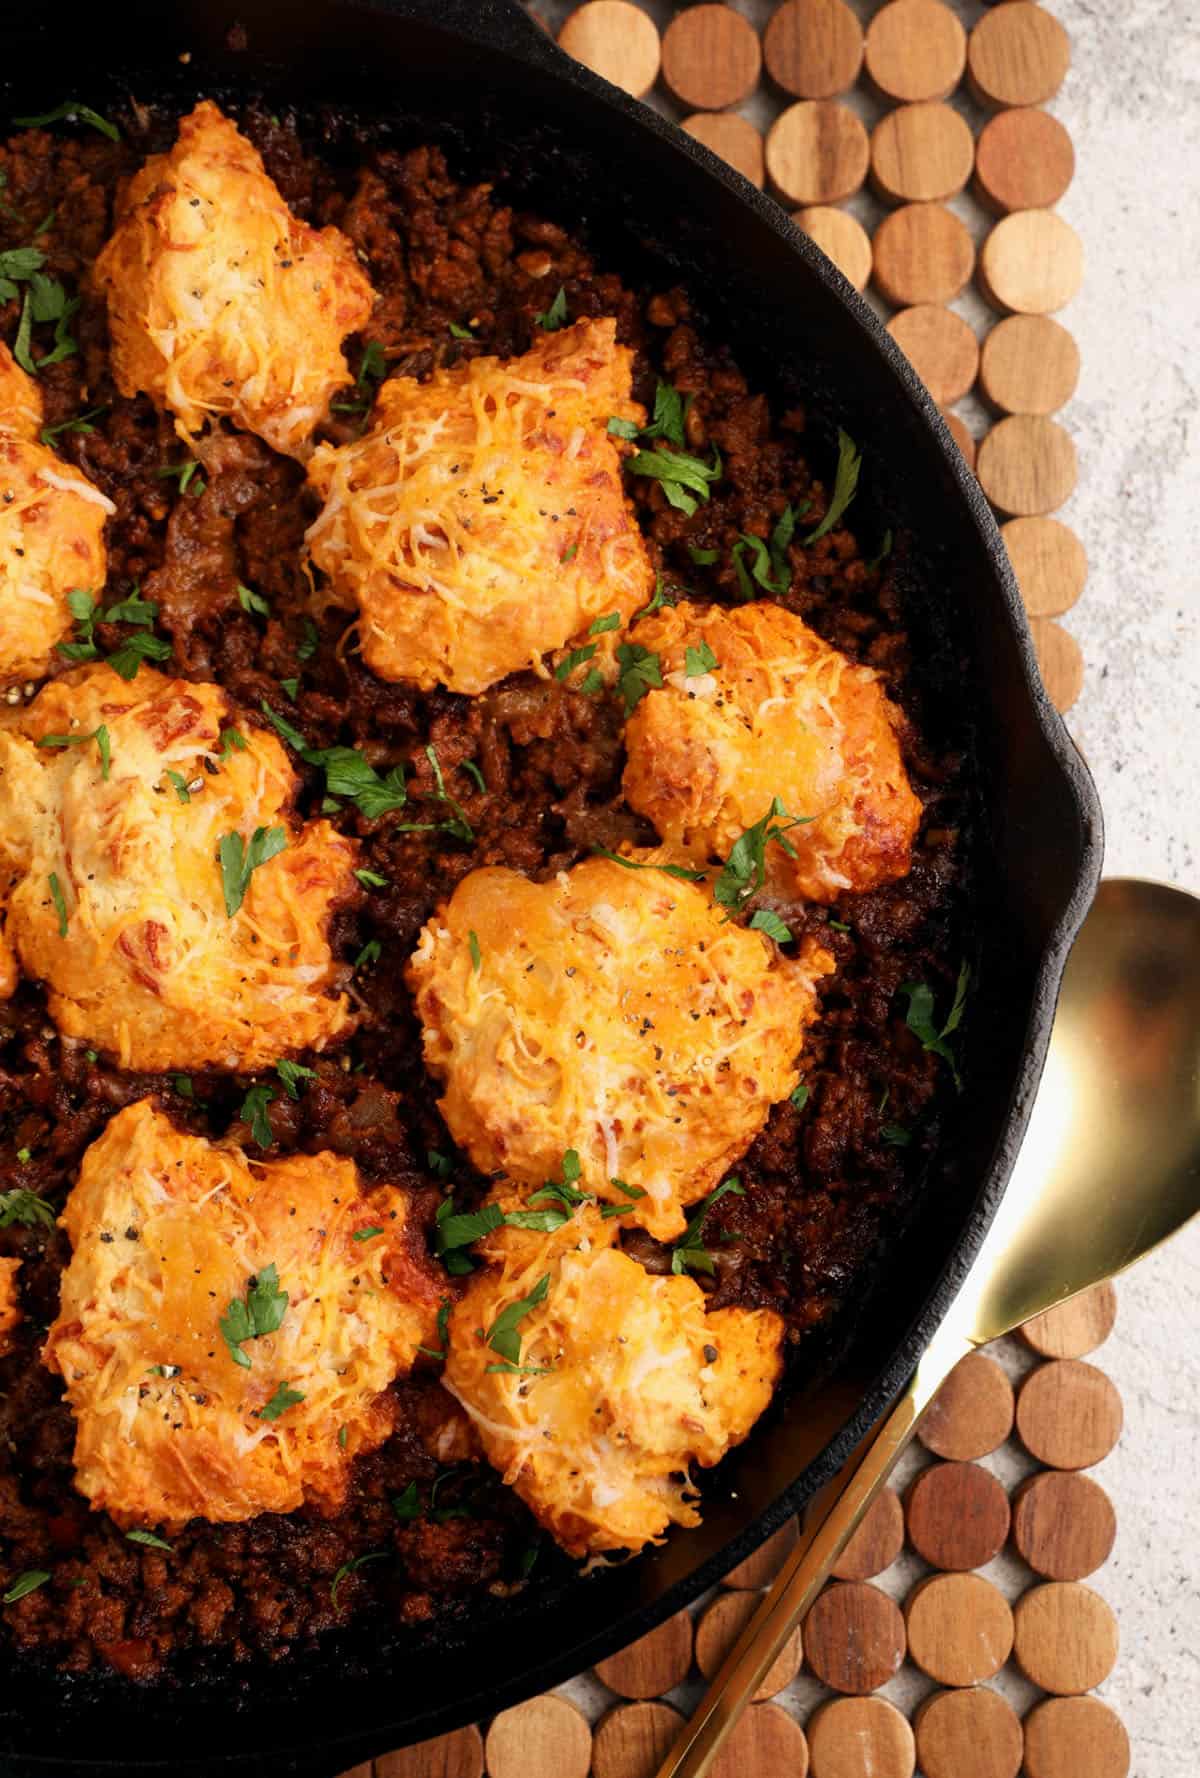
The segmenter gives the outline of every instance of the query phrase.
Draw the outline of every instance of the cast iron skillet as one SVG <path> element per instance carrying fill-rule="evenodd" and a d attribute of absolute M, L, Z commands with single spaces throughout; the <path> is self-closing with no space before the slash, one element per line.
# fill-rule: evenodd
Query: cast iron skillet
<path fill-rule="evenodd" d="M 0 1755 L 11 1778 L 169 1772 L 176 1778 L 251 1770 L 328 1778 L 368 1756 L 485 1715 L 577 1672 L 680 1608 L 744 1556 L 826 1480 L 904 1382 L 974 1254 L 1002 1193 L 1040 1074 L 1063 962 L 1095 889 L 1101 858 L 1101 816 L 1090 779 L 1039 685 L 1016 587 L 992 516 L 928 396 L 867 307 L 777 207 L 670 125 L 565 59 L 512 0 L 127 0 L 119 8 L 27 9 L 4 25 L 4 113 L 34 114 L 72 96 L 101 109 L 119 99 L 263 96 L 310 127 L 326 105 L 392 120 L 397 143 L 442 142 L 458 174 L 502 172 L 518 201 L 588 232 L 601 260 L 634 281 L 684 282 L 703 307 L 708 331 L 730 343 L 753 386 L 809 407 L 815 456 L 828 461 L 834 426 L 842 424 L 864 449 L 864 475 L 853 523 L 906 529 L 914 540 L 910 629 L 941 684 L 947 732 L 966 736 L 979 762 L 982 812 L 976 974 L 967 1039 L 969 1087 L 911 1225 L 862 1299 L 822 1382 L 784 1402 L 718 1475 L 701 1528 L 624 1567 L 523 1599 L 481 1604 L 459 1631 L 400 1632 L 375 1624 L 323 1642 L 320 1653 L 201 1686 L 136 1690 L 115 1682 L 10 1673 L 0 1705 Z"/>

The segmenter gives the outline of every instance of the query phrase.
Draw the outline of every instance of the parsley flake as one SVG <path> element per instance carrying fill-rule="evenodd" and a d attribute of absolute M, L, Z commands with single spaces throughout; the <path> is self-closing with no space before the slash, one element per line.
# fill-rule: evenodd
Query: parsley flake
<path fill-rule="evenodd" d="M 576 668 L 590 660 L 597 653 L 598 643 L 592 642 L 570 651 L 555 668 L 555 678 L 561 682 L 565 681 Z"/>
<path fill-rule="evenodd" d="M 795 851 L 785 836 L 792 827 L 806 823 L 813 818 L 791 816 L 778 797 L 774 797 L 766 815 L 745 831 L 734 844 L 714 887 L 714 897 L 718 903 L 732 912 L 736 912 L 761 889 L 765 880 L 765 855 L 767 845 L 773 840 L 790 856 L 795 858 Z"/>
<path fill-rule="evenodd" d="M 50 1571 L 34 1570 L 26 1570 L 16 1577 L 2 1597 L 2 1604 L 13 1604 L 39 1588 L 51 1578 Z"/>
<path fill-rule="evenodd" d="M 274 1138 L 268 1112 L 269 1106 L 276 1097 L 274 1089 L 264 1084 L 252 1086 L 245 1095 L 238 1115 L 250 1125 L 252 1138 L 260 1148 L 266 1149 L 272 1145 Z"/>
<path fill-rule="evenodd" d="M 781 945 L 790 942 L 793 936 L 791 930 L 777 914 L 768 909 L 760 909 L 755 911 L 749 923 L 750 929 L 761 931 Z"/>
<path fill-rule="evenodd" d="M 382 946 L 378 938 L 367 941 L 364 945 L 353 962 L 352 968 L 355 972 L 377 961 L 381 955 Z"/>
<path fill-rule="evenodd" d="M 790 1095 L 790 1102 L 798 1109 L 803 1109 L 809 1100 L 810 1090 L 807 1083 L 801 1082 L 795 1087 Z"/>
<path fill-rule="evenodd" d="M 505 1307 L 497 1316 L 487 1334 L 487 1345 L 510 1364 L 519 1365 L 521 1361 L 521 1336 L 517 1330 L 519 1322 L 535 1307 L 545 1301 L 550 1287 L 550 1275 L 547 1271 L 538 1281 L 529 1295 Z"/>
<path fill-rule="evenodd" d="M 126 1540 L 144 1546 L 165 1551 L 169 1553 L 173 1551 L 173 1545 L 152 1532 L 140 1529 L 131 1529 L 125 1533 Z"/>
<path fill-rule="evenodd" d="M 225 1315 L 220 1318 L 219 1327 L 234 1362 L 246 1369 L 251 1367 L 251 1360 L 242 1349 L 245 1342 L 276 1331 L 282 1324 L 289 1300 L 287 1292 L 280 1290 L 277 1269 L 274 1263 L 261 1269 L 250 1282 L 245 1298 L 235 1298 L 230 1301 Z"/>
<path fill-rule="evenodd" d="M 100 406 L 51 427 L 43 427 L 39 433 L 39 440 L 48 446 L 52 445 L 55 439 L 65 433 L 93 434 L 96 430 L 93 421 L 109 411 L 107 406 Z"/>
<path fill-rule="evenodd" d="M 697 648 L 688 646 L 685 651 L 685 678 L 700 677 L 718 668 L 719 662 L 707 642 L 702 640 Z"/>
<path fill-rule="evenodd" d="M 908 1000 L 905 1023 L 927 1051 L 936 1054 L 948 1063 L 957 1089 L 963 1089 L 955 1055 L 948 1041 L 961 1023 L 970 977 L 970 966 L 964 961 L 958 975 L 951 1010 L 939 1031 L 934 1021 L 934 999 L 932 991 L 926 983 L 910 982 L 901 984 L 897 991 Z"/>
<path fill-rule="evenodd" d="M 824 518 L 804 538 L 804 545 L 810 545 L 832 530 L 842 517 L 855 496 L 861 467 L 861 454 L 854 442 L 844 430 L 838 429 L 838 457 L 833 494 Z"/>
<path fill-rule="evenodd" d="M 300 1096 L 300 1083 L 304 1080 L 317 1078 L 316 1070 L 290 1060 L 284 1059 L 276 1063 L 276 1071 L 289 1097 L 294 1100 L 298 1100 Z"/>
<path fill-rule="evenodd" d="M 206 484 L 201 473 L 201 465 L 197 459 L 190 459 L 181 464 L 163 466 L 156 473 L 160 479 L 177 478 L 180 493 L 198 497 L 205 492 Z"/>
<path fill-rule="evenodd" d="M 593 854 L 602 856 L 628 870 L 657 870 L 680 881 L 699 882 L 705 880 L 705 871 L 697 869 L 692 869 L 672 864 L 638 860 L 619 854 L 596 843 L 591 849 Z"/>
<path fill-rule="evenodd" d="M 56 873 L 51 872 L 47 878 L 51 899 L 56 910 L 58 918 L 58 929 L 60 937 L 66 937 L 68 930 L 68 914 L 64 894 L 58 877 Z"/>
<path fill-rule="evenodd" d="M 40 1227 L 51 1229 L 55 1226 L 56 1214 L 52 1206 L 37 1194 L 24 1188 L 13 1188 L 0 1193 L 0 1228 L 19 1226 L 31 1228 Z M 18 1160 L 25 1165 L 31 1158 L 30 1151 L 24 1149 L 18 1152 Z"/>
<path fill-rule="evenodd" d="M 372 1225 L 356 1230 L 351 1237 L 357 1243 L 362 1243 L 377 1237 L 385 1232 L 382 1225 Z"/>
<path fill-rule="evenodd" d="M 253 872 L 287 848 L 286 832 L 282 826 L 267 828 L 259 826 L 247 844 L 237 832 L 229 832 L 221 838 L 218 848 L 225 908 L 230 919 L 241 909 Z"/>
<path fill-rule="evenodd" d="M 626 715 L 630 715 L 650 689 L 662 687 L 661 664 L 658 654 L 636 643 L 625 642 L 617 645 L 616 656 L 619 669 L 618 690 L 624 703 Z"/>
<path fill-rule="evenodd" d="M 39 747 L 50 749 L 64 749 L 87 744 L 94 740 L 97 744 L 101 765 L 101 777 L 104 782 L 110 779 L 111 754 L 109 730 L 105 724 L 100 724 L 95 730 L 77 735 L 65 734 L 44 736 L 37 743 Z"/>
<path fill-rule="evenodd" d="M 368 1564 L 385 1558 L 388 1552 L 384 1551 L 374 1551 L 355 1557 L 340 1566 L 335 1574 L 330 1591 L 330 1605 L 336 1605 L 338 1591 L 343 1579 Z M 268 1410 L 263 1409 L 264 1417 Z"/>
<path fill-rule="evenodd" d="M 236 587 L 237 598 L 242 609 L 249 614 L 255 614 L 269 618 L 271 609 L 269 601 L 261 594 L 239 582 Z"/>
<path fill-rule="evenodd" d="M 658 481 L 669 504 L 688 515 L 694 514 L 700 501 L 708 501 L 710 486 L 722 477 L 722 465 L 719 451 L 714 450 L 714 459 L 711 465 L 689 454 L 665 449 L 651 449 L 638 451 L 629 461 L 627 466 L 632 474 L 644 476 Z"/>
<path fill-rule="evenodd" d="M 469 948 L 472 965 L 473 973 L 478 974 L 481 968 L 482 960 L 482 954 L 479 939 L 474 929 L 469 929 Z"/>
<path fill-rule="evenodd" d="M 257 1416 L 265 1420 L 272 1422 L 279 1418 L 287 1409 L 305 1400 L 305 1393 L 294 1390 L 285 1382 L 281 1382 L 268 1402 L 260 1409 L 256 1411 Z"/>
<path fill-rule="evenodd" d="M 565 288 L 560 286 L 548 309 L 534 316 L 535 324 L 545 331 L 552 332 L 561 329 L 568 322 L 568 309 Z"/>
<path fill-rule="evenodd" d="M 389 879 L 385 876 L 366 868 L 358 868 L 353 873 L 362 886 L 369 889 L 378 889 L 389 885 Z"/>
<path fill-rule="evenodd" d="M 120 140 L 120 132 L 117 127 L 90 107 L 77 101 L 70 100 L 64 102 L 49 112 L 37 116 L 15 117 L 12 121 L 21 128 L 39 128 L 61 121 L 85 123 L 115 142 Z"/>
<path fill-rule="evenodd" d="M 701 1271 L 711 1275 L 716 1271 L 712 1256 L 703 1245 L 703 1232 L 708 1215 L 721 1198 L 727 1195 L 745 1196 L 745 1191 L 736 1178 L 731 1177 L 719 1185 L 705 1197 L 672 1251 L 671 1269 L 673 1274 L 681 1276 L 686 1270 Z"/>

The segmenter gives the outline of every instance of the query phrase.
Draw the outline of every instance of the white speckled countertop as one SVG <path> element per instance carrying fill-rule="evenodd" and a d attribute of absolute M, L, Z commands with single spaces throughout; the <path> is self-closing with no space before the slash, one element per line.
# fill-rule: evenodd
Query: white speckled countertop
<path fill-rule="evenodd" d="M 1064 621 L 1083 645 L 1085 689 L 1068 722 L 1098 782 L 1107 824 L 1107 874 L 1150 875 L 1200 892 L 1200 555 L 1200 304 L 1195 290 L 1200 254 L 1200 10 L 1196 0 L 1127 0 L 1117 8 L 1088 0 L 1044 0 L 1071 34 L 1073 58 L 1067 81 L 1051 107 L 1072 134 L 1078 156 L 1075 180 L 1059 207 L 1083 238 L 1087 268 L 1082 293 L 1059 318 L 1076 336 L 1083 356 L 1079 392 L 1060 417 L 1078 444 L 1079 488 L 1059 516 L 1079 534 L 1091 561 L 1084 597 Z M 1134 1778 L 1196 1778 L 1200 1725 L 1200 1544 L 1196 1526 L 1197 1478 L 1200 1474 L 1200 1228 L 1198 1224 L 1122 1282 L 1117 1330 L 1098 1358 L 1125 1398 L 1125 1433 L 1115 1452 L 1094 1472 L 1116 1501 L 1119 1531 L 1114 1555 L 1091 1582 L 1118 1611 L 1121 1635 L 1120 1663 L 1101 1692 L 1121 1713 L 1132 1737 Z M 956 306 L 983 331 L 991 312 L 970 295 Z M 734 0 L 758 26 L 773 9 L 767 0 Z M 984 10 L 975 0 L 951 0 L 969 29 Z M 570 7 L 544 0 L 536 8 L 556 25 Z M 804 1712 L 809 1701 L 803 1680 L 783 1698 Z M 663 26 L 675 9 L 662 0 L 648 0 L 648 9 Z M 778 108 L 755 99 L 745 109 L 761 123 Z M 1019 1583 L 999 1559 L 994 1577 L 1011 1593 Z M 979 213 L 960 200 L 954 205 L 982 236 Z M 872 221 L 879 208 L 862 196 L 851 207 Z M 961 410 L 978 433 L 987 420 L 967 403 Z M 880 110 L 856 94 L 850 100 L 869 120 Z M 872 0 L 849 0 L 864 19 L 877 9 Z M 1018 1709 L 1033 1694 L 1010 1688 Z M 1022 1363 L 1016 1347 L 1004 1355 L 1011 1368 Z M 574 1694 L 596 1706 L 583 1681 Z"/>

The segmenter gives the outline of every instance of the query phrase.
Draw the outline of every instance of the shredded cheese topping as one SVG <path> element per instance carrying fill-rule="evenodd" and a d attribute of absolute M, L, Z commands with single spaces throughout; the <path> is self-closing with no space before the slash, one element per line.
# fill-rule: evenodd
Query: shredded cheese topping
<path fill-rule="evenodd" d="M 12 1348 L 12 1333 L 22 1318 L 18 1300 L 17 1276 L 21 1263 L 20 1258 L 0 1258 L 0 1356 L 6 1355 Z"/>

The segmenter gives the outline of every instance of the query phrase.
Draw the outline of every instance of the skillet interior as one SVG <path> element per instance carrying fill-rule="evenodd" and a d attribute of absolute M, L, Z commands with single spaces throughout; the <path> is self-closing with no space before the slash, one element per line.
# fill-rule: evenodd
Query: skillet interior
<path fill-rule="evenodd" d="M 34 113 L 70 93 L 102 108 L 115 95 L 168 100 L 260 90 L 275 104 L 334 104 L 395 119 L 399 142 L 442 141 L 459 174 L 507 169 L 522 202 L 568 222 L 580 219 L 603 258 L 701 293 L 712 335 L 728 340 L 758 387 L 807 404 L 830 435 L 839 422 L 861 443 L 869 463 L 869 497 L 879 522 L 910 530 L 916 542 L 910 610 L 916 645 L 941 661 L 946 693 L 972 721 L 987 820 L 978 866 L 980 956 L 969 1038 L 972 1091 L 909 1229 L 856 1320 L 834 1374 L 807 1397 L 795 1395 L 726 1467 L 702 1528 L 629 1566 L 553 1595 L 484 1608 L 458 1637 L 361 1629 L 323 1643 L 320 1654 L 241 1680 L 237 1699 L 205 1689 L 130 1694 L 90 1681 L 27 1681 L 0 1705 L 0 1741 L 11 1773 L 158 1770 L 187 1774 L 264 1764 L 275 1771 L 333 1775 L 368 1754 L 479 1716 L 585 1666 L 680 1606 L 745 1553 L 823 1482 L 903 1380 L 970 1259 L 1002 1191 L 1042 1062 L 1061 964 L 1099 875 L 1099 814 L 1088 778 L 1037 685 L 1015 588 L 986 506 L 925 395 L 862 304 L 772 206 L 643 111 L 567 64 L 504 0 L 358 6 L 339 0 L 294 7 L 193 3 L 164 12 L 138 0 L 117 16 L 7 26 L 7 110 Z M 249 47 L 231 55 L 223 39 L 235 17 L 245 27 Z"/>

